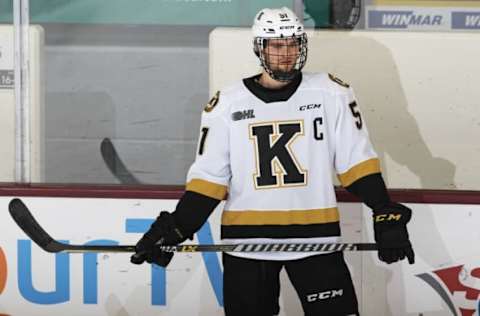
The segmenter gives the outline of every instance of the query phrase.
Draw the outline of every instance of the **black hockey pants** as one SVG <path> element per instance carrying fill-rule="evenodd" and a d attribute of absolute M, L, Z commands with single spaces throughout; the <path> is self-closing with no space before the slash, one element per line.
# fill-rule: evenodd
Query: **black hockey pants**
<path fill-rule="evenodd" d="M 298 260 L 284 261 L 272 261 L 248 259 L 223 254 L 224 276 L 224 304 L 226 316 L 270 316 L 279 314 L 279 305 L 280 283 L 279 277 L 280 271 L 284 266 L 301 302 L 305 316 L 337 316 L 358 315 L 358 305 L 350 273 L 341 252 L 336 252 L 329 254 L 317 255 Z"/>

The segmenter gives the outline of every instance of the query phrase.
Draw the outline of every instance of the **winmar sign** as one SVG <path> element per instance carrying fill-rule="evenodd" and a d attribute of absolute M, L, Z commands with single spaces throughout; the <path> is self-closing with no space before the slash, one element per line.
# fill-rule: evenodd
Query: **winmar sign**
<path fill-rule="evenodd" d="M 422 28 L 420 29 L 430 28 L 428 29 L 446 27 L 448 24 L 449 17 L 447 12 L 433 12 L 429 10 L 400 10 L 402 9 L 395 10 L 389 9 L 385 10 L 381 9 L 369 10 L 367 17 L 368 19 L 367 24 L 369 28 L 398 29 L 403 29 Z"/>
<path fill-rule="evenodd" d="M 476 30 L 480 29 L 480 8 L 452 8 L 414 7 L 371 6 L 367 8 L 367 28 L 372 29 L 387 29 L 418 30 Z"/>

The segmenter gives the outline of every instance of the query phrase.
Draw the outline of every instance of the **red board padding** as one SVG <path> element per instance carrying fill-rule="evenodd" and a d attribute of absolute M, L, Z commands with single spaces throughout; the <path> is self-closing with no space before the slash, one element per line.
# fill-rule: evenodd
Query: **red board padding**
<path fill-rule="evenodd" d="M 150 185 L 133 186 L 115 185 L 81 185 L 47 184 L 20 185 L 13 183 L 0 183 L 0 196 L 11 196 L 64 197 L 112 198 L 162 199 L 176 199 L 180 198 L 184 191 L 184 186 Z M 390 189 L 389 191 L 391 196 L 394 201 L 409 203 L 452 204 L 480 204 L 480 191 L 440 190 L 400 189 Z M 343 202 L 355 202 L 359 201 L 358 199 L 342 188 L 337 188 L 336 191 L 338 201 Z"/>

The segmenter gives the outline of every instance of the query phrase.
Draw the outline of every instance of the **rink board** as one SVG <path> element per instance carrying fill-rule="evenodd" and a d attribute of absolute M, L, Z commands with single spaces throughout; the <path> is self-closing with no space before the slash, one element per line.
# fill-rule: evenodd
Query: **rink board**
<path fill-rule="evenodd" d="M 30 241 L 9 216 L 7 206 L 11 197 L 0 197 L 2 236 L 0 240 L 0 314 L 15 315 L 170 315 L 223 315 L 222 276 L 221 258 L 219 254 L 177 254 L 166 270 L 159 268 L 152 269 L 150 265 L 135 266 L 129 263 L 129 254 L 51 254 L 44 252 Z M 480 255 L 475 245 L 480 241 L 478 226 L 480 219 L 480 205 L 408 204 L 414 211 L 414 219 L 409 227 L 416 253 L 416 264 L 411 266 L 405 263 L 390 265 L 381 264 L 376 258 L 376 253 L 347 253 L 347 259 L 352 272 L 363 315 L 375 316 L 434 315 L 478 315 L 478 294 L 480 290 Z M 24 197 L 24 201 L 42 226 L 55 238 L 75 244 L 98 242 L 106 244 L 134 244 L 160 210 L 173 210 L 177 200 L 132 199 Z M 370 211 L 357 203 L 340 203 L 344 241 L 373 241 L 370 220 Z M 283 272 L 282 277 L 281 315 L 301 315 L 301 306 Z M 193 242 L 209 243 L 218 242 L 220 210 L 217 210 L 206 225 L 196 234 Z"/>

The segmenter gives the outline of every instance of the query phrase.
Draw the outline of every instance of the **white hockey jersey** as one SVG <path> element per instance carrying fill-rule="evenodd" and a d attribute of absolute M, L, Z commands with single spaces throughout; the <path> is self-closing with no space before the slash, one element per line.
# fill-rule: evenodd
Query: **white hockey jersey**
<path fill-rule="evenodd" d="M 200 139 L 196 158 L 188 173 L 186 189 L 218 199 L 226 199 L 222 217 L 221 237 L 224 243 L 265 243 L 340 242 L 339 215 L 332 177 L 334 171 L 344 187 L 365 176 L 380 172 L 379 161 L 372 147 L 352 90 L 348 85 L 329 74 L 308 74 L 304 73 L 286 96 L 271 100 L 268 96 L 269 91 L 255 83 L 253 78 L 246 79 L 216 94 L 205 108 L 202 117 Z M 273 260 L 290 260 L 306 257 L 317 253 L 284 253 L 230 253 L 233 255 L 250 258 Z"/>

